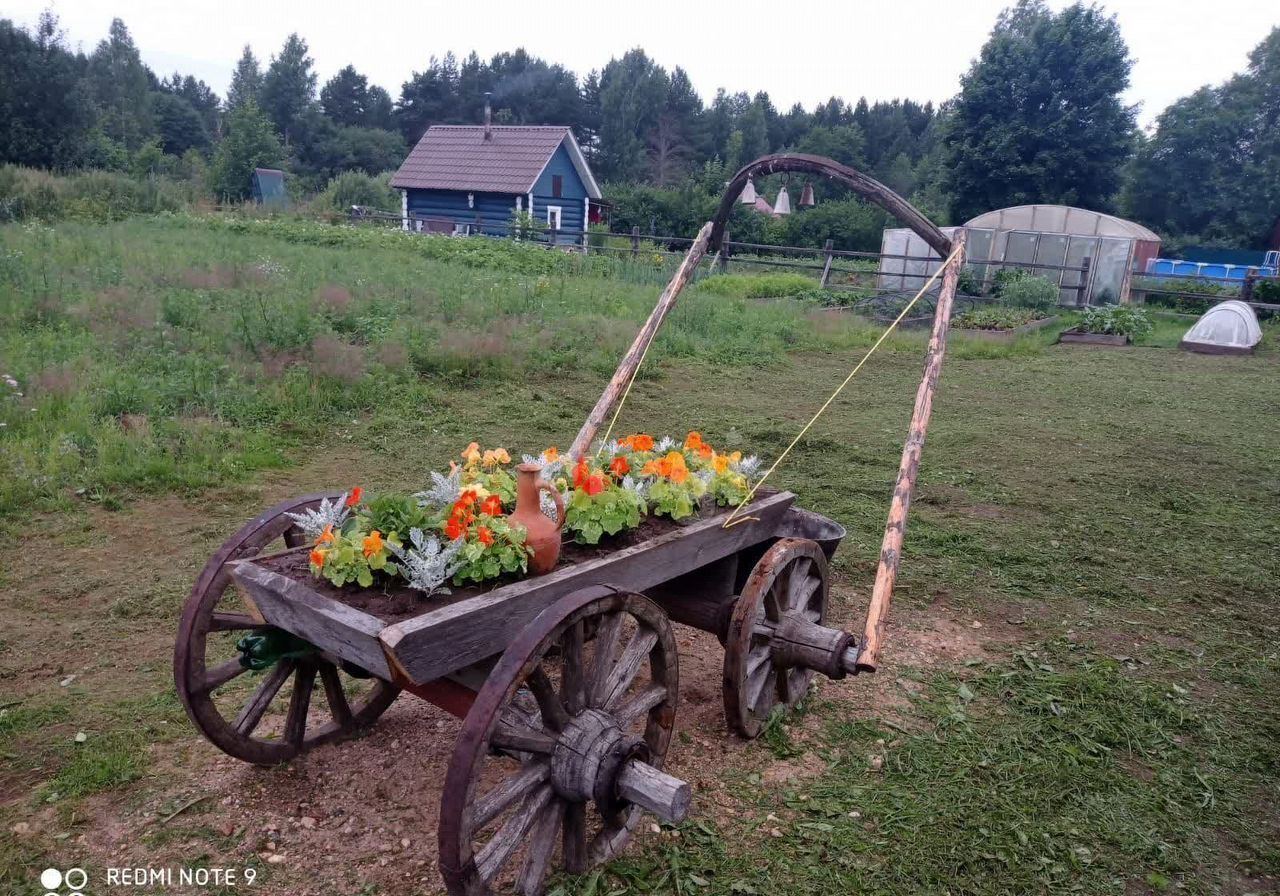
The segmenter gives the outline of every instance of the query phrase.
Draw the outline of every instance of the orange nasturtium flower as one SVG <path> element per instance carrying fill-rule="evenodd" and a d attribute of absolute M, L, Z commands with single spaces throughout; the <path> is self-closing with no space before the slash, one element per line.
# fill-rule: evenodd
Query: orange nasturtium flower
<path fill-rule="evenodd" d="M 603 491 L 605 487 L 603 477 L 600 473 L 596 473 L 589 476 L 582 487 L 586 494 L 593 497 Z"/>
<path fill-rule="evenodd" d="M 362 488 L 358 486 L 351 490 L 345 503 L 345 506 L 349 508 L 359 503 L 362 497 Z"/>
<path fill-rule="evenodd" d="M 619 456 L 614 458 L 610 464 L 610 469 L 615 475 L 620 477 L 625 475 L 630 472 L 630 466 L 628 461 L 624 456 Z"/>
<path fill-rule="evenodd" d="M 491 546 L 494 542 L 494 537 L 491 531 L 486 527 L 482 525 L 477 527 L 477 537 L 480 542 L 486 546 Z"/>
<path fill-rule="evenodd" d="M 482 457 L 482 464 L 487 467 L 509 463 L 511 459 L 509 453 L 503 448 L 496 448 L 498 449 L 485 450 Z"/>
<path fill-rule="evenodd" d="M 333 542 L 335 538 L 332 524 L 327 524 L 323 531 L 316 541 L 316 545 Z"/>
<path fill-rule="evenodd" d="M 573 479 L 575 488 L 582 488 L 589 474 L 589 467 L 585 459 L 580 459 L 573 469 Z"/>
<path fill-rule="evenodd" d="M 722 454 L 714 454 L 712 461 L 713 470 L 718 474 L 724 474 L 728 469 L 730 462 L 730 457 Z"/>
<path fill-rule="evenodd" d="M 703 443 L 700 433 L 696 431 L 691 431 L 687 436 L 684 445 L 685 449 L 693 450 L 699 448 Z"/>
<path fill-rule="evenodd" d="M 544 453 L 544 458 L 547 463 L 555 463 L 559 458 L 559 453 L 557 447 L 551 446 Z"/>
<path fill-rule="evenodd" d="M 491 495 L 480 504 L 481 512 L 493 516 L 501 515 L 503 511 L 503 507 L 501 499 L 496 495 Z"/>
<path fill-rule="evenodd" d="M 322 568 L 328 551 L 317 548 L 310 551 L 309 558 L 311 565 Z"/>
<path fill-rule="evenodd" d="M 363 554 L 365 558 L 371 557 L 381 552 L 384 548 L 384 541 L 380 532 L 376 529 L 363 539 Z"/>
<path fill-rule="evenodd" d="M 679 484 L 687 480 L 688 470 L 683 455 L 677 451 L 671 451 L 660 463 L 663 474 L 673 482 Z"/>
<path fill-rule="evenodd" d="M 472 441 L 460 455 L 468 464 L 473 464 L 479 462 L 482 458 L 479 443 Z"/>
<path fill-rule="evenodd" d="M 633 434 L 621 440 L 622 444 L 638 452 L 647 452 L 653 449 L 655 443 L 651 435 L 645 434 Z"/>
<path fill-rule="evenodd" d="M 446 523 L 445 528 L 445 535 L 452 541 L 464 536 L 465 532 L 465 528 L 461 521 L 455 517 L 451 517 Z"/>

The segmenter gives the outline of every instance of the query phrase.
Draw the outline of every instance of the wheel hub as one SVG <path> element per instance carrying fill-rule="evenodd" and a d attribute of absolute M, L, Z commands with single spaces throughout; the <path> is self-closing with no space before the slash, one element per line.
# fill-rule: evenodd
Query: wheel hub
<path fill-rule="evenodd" d="M 551 758 L 553 789 L 564 799 L 575 802 L 594 801 L 603 807 L 617 806 L 620 802 L 616 794 L 616 781 L 623 766 L 634 759 L 649 761 L 650 751 L 643 739 L 623 732 L 611 715 L 598 709 L 586 709 L 570 719 L 560 733 Z"/>

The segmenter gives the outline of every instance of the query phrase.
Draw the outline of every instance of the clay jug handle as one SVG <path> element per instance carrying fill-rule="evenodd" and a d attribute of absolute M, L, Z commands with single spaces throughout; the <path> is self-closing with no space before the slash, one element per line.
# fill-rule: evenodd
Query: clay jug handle
<path fill-rule="evenodd" d="M 566 518 L 566 509 L 562 498 L 559 492 L 550 484 L 544 480 L 539 479 L 537 483 L 538 490 L 547 492 L 551 497 L 556 508 L 557 512 L 556 526 L 558 530 L 562 530 L 565 524 Z"/>

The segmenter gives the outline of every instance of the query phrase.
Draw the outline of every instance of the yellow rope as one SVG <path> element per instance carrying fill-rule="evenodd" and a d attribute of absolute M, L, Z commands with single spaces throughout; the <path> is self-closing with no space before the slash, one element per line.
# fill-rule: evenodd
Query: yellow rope
<path fill-rule="evenodd" d="M 886 329 L 844 380 L 818 410 L 761 478 L 755 483 L 741 502 L 726 518 L 723 524 L 723 529 L 756 518 L 744 517 L 735 519 L 744 506 L 752 500 L 758 490 L 784 459 L 838 396 L 916 303 L 932 285 L 938 277 L 953 261 L 961 251 L 957 248 L 925 283 L 897 317 Z"/>

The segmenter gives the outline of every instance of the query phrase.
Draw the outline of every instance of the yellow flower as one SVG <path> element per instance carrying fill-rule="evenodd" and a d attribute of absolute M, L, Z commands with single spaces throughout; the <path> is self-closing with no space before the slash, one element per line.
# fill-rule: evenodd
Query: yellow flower
<path fill-rule="evenodd" d="M 714 469 L 717 474 L 724 474 L 728 469 L 731 460 L 728 456 L 720 454 L 714 454 L 712 460 L 712 464 Z"/>

